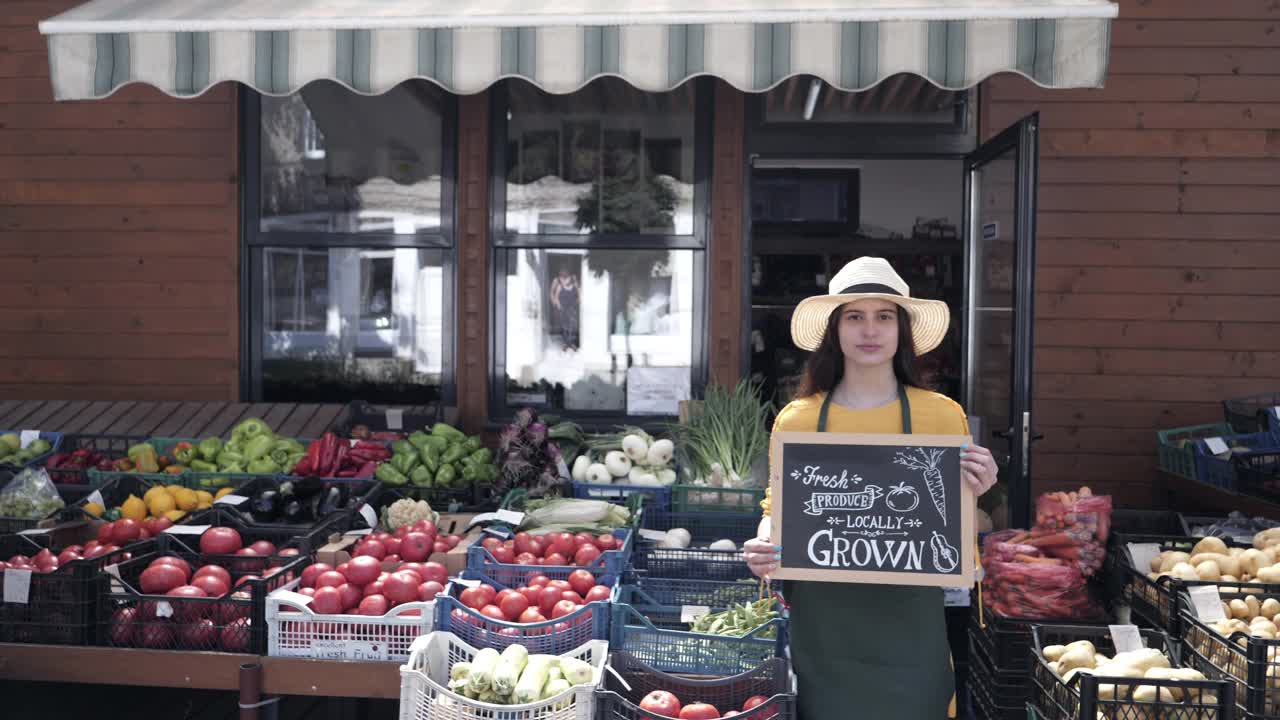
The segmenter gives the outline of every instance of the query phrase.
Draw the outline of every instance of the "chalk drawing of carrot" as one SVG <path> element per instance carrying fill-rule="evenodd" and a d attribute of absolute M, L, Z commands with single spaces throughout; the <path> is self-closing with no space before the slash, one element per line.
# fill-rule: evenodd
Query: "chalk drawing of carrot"
<path fill-rule="evenodd" d="M 916 448 L 912 451 L 896 453 L 894 463 L 919 471 L 923 473 L 927 489 L 932 499 L 934 505 L 946 526 L 946 499 L 942 473 L 939 466 L 945 453 L 945 449 L 930 449 Z"/>

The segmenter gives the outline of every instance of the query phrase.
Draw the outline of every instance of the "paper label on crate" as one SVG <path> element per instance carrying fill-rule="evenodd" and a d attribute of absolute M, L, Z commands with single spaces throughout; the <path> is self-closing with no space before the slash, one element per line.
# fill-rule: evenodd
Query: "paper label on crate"
<path fill-rule="evenodd" d="M 301 606 L 306 606 L 310 604 L 313 598 L 303 594 L 288 590 L 281 590 L 271 592 L 271 597 L 278 600 L 286 600 Z"/>
<path fill-rule="evenodd" d="M 104 572 L 118 580 L 122 580 L 119 571 L 118 564 L 114 563 L 103 567 Z"/>
<path fill-rule="evenodd" d="M 571 473 L 563 457 L 561 457 L 556 459 L 557 470 L 559 477 L 563 479 L 567 479 L 571 478 Z"/>
<path fill-rule="evenodd" d="M 692 605 L 683 605 L 681 608 L 681 622 L 688 623 L 694 622 L 698 618 L 710 613 L 712 609 L 708 606 Z"/>
<path fill-rule="evenodd" d="M 481 584 L 481 580 L 476 580 L 460 578 L 456 578 L 452 581 L 461 586 L 469 588 L 473 588 L 477 587 Z"/>
<path fill-rule="evenodd" d="M 95 489 L 86 497 L 86 503 L 95 503 L 102 507 L 106 507 L 105 501 L 100 491 Z"/>
<path fill-rule="evenodd" d="M 662 530 L 640 529 L 637 531 L 641 538 L 659 542 L 663 540 L 667 537 L 667 532 Z"/>
<path fill-rule="evenodd" d="M 1229 448 L 1221 437 L 1211 437 L 1213 438 L 1208 438 L 1204 441 L 1210 453 L 1216 456 L 1230 452 Z"/>
<path fill-rule="evenodd" d="M 1195 612 L 1198 619 L 1204 622 L 1214 622 L 1225 618 L 1218 586 L 1214 585 L 1198 586 L 1189 588 L 1188 592 Z"/>
<path fill-rule="evenodd" d="M 54 528 L 33 528 L 31 529 L 23 530 L 16 533 L 19 535 L 42 535 L 50 533 Z"/>
<path fill-rule="evenodd" d="M 214 501 L 214 504 L 224 504 L 236 506 L 249 500 L 249 497 L 235 494 L 228 494 Z"/>
<path fill-rule="evenodd" d="M 371 528 L 376 526 L 378 522 L 378 517 L 376 511 L 371 506 L 366 503 L 359 508 L 359 513 L 369 527 Z"/>
<path fill-rule="evenodd" d="M 372 534 L 373 528 L 368 528 L 353 530 L 343 533 L 344 536 L 349 536 L 353 537 L 366 536 Z"/>
<path fill-rule="evenodd" d="M 308 656 L 316 659 L 352 661 L 385 661 L 390 659 L 387 643 L 381 642 L 350 640 L 324 640 L 316 639 L 311 641 L 311 651 Z"/>
<path fill-rule="evenodd" d="M 493 526 L 484 529 L 484 533 L 504 541 L 513 537 L 513 533 L 509 528 L 501 526 Z"/>
<path fill-rule="evenodd" d="M 524 521 L 524 513 L 503 509 L 498 509 L 495 514 L 497 520 L 511 525 L 517 528 Z"/>
<path fill-rule="evenodd" d="M 1156 543 L 1128 543 L 1127 548 L 1132 560 L 1133 567 L 1145 575 L 1150 569 L 1150 565 L 1152 560 L 1161 554 L 1160 544 Z"/>
<path fill-rule="evenodd" d="M 403 429 L 403 409 L 393 409 L 385 410 L 385 423 L 388 430 L 399 430 Z"/>
<path fill-rule="evenodd" d="M 966 587 L 958 587 L 954 588 L 944 588 L 944 606 L 949 607 L 968 607 L 970 604 L 970 588 Z"/>
<path fill-rule="evenodd" d="M 157 601 L 155 605 L 155 613 L 158 618 L 170 618 L 174 614 L 172 606 L 168 601 Z"/>
<path fill-rule="evenodd" d="M 40 430 L 22 430 L 20 433 L 20 444 L 21 448 L 25 449 L 33 442 L 39 439 L 40 434 Z"/>
<path fill-rule="evenodd" d="M 32 571 L 28 569 L 21 569 L 9 568 L 3 572 L 4 577 L 3 586 L 3 601 L 7 603 L 28 604 L 29 593 Z"/>
<path fill-rule="evenodd" d="M 1114 654 L 1139 650 L 1145 648 L 1145 644 L 1137 627 L 1131 624 L 1123 624 L 1119 625 L 1109 625 L 1110 634 L 1114 647 Z"/>
<path fill-rule="evenodd" d="M 174 525 L 164 530 L 164 533 L 174 535 L 200 535 L 213 526 L 209 525 Z"/>

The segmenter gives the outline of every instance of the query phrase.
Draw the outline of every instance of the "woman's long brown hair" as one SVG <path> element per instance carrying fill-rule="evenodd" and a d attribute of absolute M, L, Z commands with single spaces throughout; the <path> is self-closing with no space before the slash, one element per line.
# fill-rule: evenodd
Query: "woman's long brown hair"
<path fill-rule="evenodd" d="M 807 397 L 820 393 L 830 393 L 843 377 L 845 364 L 838 334 L 838 326 L 843 310 L 843 305 L 830 313 L 826 329 L 821 344 L 808 357 L 796 397 Z M 898 329 L 898 344 L 892 360 L 892 365 L 895 377 L 902 385 L 920 388 L 926 387 L 919 374 L 909 313 L 903 308 L 899 308 L 897 313 Z"/>

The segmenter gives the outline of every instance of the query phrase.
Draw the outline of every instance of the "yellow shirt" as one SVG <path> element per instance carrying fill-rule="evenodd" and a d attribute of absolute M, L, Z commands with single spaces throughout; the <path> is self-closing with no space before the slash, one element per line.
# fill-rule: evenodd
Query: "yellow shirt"
<path fill-rule="evenodd" d="M 957 403 L 941 394 L 909 386 L 907 391 L 913 433 L 945 435 L 970 435 L 965 413 Z M 841 433 L 902 433 L 900 401 L 895 401 L 876 408 L 858 410 L 844 407 L 833 402 L 828 413 L 827 431 Z M 820 410 L 826 394 L 820 393 L 790 402 L 778 415 L 773 426 L 774 431 L 816 432 Z M 766 487 L 766 495 L 760 504 L 765 515 L 770 512 L 770 493 Z"/>

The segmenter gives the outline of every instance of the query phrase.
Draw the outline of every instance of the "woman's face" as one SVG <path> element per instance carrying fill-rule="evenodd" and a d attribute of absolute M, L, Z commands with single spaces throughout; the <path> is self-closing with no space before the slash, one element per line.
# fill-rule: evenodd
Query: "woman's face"
<path fill-rule="evenodd" d="M 898 346 L 898 313 L 906 312 L 893 302 L 877 299 L 865 299 L 844 305 L 837 311 L 840 315 L 838 324 L 840 347 L 846 359 L 861 367 L 876 367 L 891 363 Z"/>

